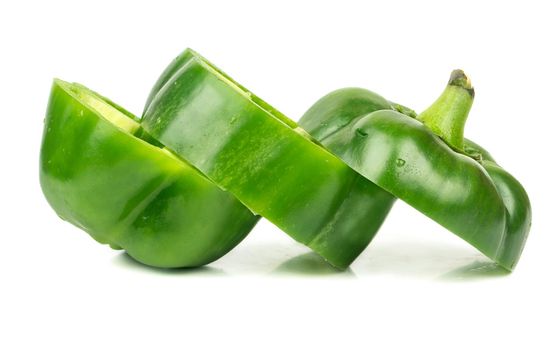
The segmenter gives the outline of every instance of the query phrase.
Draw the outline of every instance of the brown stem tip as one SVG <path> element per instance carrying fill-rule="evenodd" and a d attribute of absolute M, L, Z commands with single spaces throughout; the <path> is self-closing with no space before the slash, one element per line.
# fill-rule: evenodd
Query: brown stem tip
<path fill-rule="evenodd" d="M 448 85 L 460 87 L 464 89 L 469 93 L 472 98 L 475 94 L 474 89 L 469 78 L 466 75 L 463 70 L 459 69 L 457 69 L 452 71 L 448 84 Z"/>

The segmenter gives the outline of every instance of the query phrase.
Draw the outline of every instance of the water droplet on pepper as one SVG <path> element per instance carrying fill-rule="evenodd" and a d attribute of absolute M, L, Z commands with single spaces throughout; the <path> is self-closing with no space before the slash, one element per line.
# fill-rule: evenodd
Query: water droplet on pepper
<path fill-rule="evenodd" d="M 360 136 L 363 137 L 367 137 L 368 135 L 369 134 L 364 131 L 365 130 L 360 129 L 356 129 L 356 133 Z"/>

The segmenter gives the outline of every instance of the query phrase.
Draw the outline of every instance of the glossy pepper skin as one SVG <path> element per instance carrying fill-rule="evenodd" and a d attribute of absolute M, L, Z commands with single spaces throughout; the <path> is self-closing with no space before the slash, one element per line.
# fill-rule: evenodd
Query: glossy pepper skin
<path fill-rule="evenodd" d="M 40 158 L 40 180 L 43 193 L 52 207 L 60 217 L 86 231 L 98 242 L 108 244 L 115 249 L 125 249 L 130 256 L 145 264 L 158 267 L 193 267 L 211 262 L 228 252 L 246 236 L 258 219 L 232 195 L 221 190 L 194 168 L 170 153 L 143 131 L 135 117 L 117 105 L 80 85 L 55 80 L 52 87 L 45 122 Z"/>
<path fill-rule="evenodd" d="M 307 245 L 333 265 L 341 269 L 346 268 L 371 241 L 395 200 L 392 196 L 361 176 L 339 159 L 314 141 L 294 122 L 254 95 L 195 52 L 188 49 L 169 65 L 151 91 L 142 120 L 143 128 L 168 148 L 200 170 L 219 186 L 232 193 L 251 210 L 269 220 L 298 241 Z"/>
<path fill-rule="evenodd" d="M 389 102 L 373 92 L 356 88 L 342 89 L 328 94 L 313 105 L 304 115 L 300 121 L 301 126 L 354 169 L 386 191 L 403 200 L 467 241 L 490 258 L 506 269 L 512 270 L 518 261 L 531 225 L 531 209 L 529 199 L 522 185 L 512 176 L 496 164 L 488 152 L 474 143 L 463 138 L 463 128 L 474 97 L 474 91 L 463 72 L 455 70 L 446 89 L 434 104 L 420 115 L 402 106 Z"/>

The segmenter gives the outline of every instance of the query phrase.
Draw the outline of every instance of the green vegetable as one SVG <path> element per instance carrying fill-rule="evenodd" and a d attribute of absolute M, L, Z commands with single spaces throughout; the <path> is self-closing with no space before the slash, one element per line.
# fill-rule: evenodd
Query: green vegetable
<path fill-rule="evenodd" d="M 392 196 L 361 176 L 315 141 L 294 122 L 257 97 L 193 51 L 187 50 L 176 58 L 160 77 L 150 94 L 142 121 L 143 128 L 157 140 L 201 171 L 217 185 L 231 193 L 255 213 L 262 215 L 298 241 L 307 245 L 336 267 L 344 269 L 359 255 L 372 239 L 391 207 L 394 200 Z"/>
<path fill-rule="evenodd" d="M 88 232 L 97 241 L 110 245 L 115 249 L 123 249 L 136 260 L 149 265 L 161 267 L 183 267 L 204 265 L 224 255 L 243 239 L 255 224 L 258 219 L 232 195 L 219 189 L 197 170 L 165 149 L 144 131 L 135 117 L 117 105 L 80 85 L 55 80 L 52 87 L 45 123 L 40 160 L 40 179 L 43 192 L 50 204 L 60 217 Z"/>
<path fill-rule="evenodd" d="M 40 161 L 40 181 L 46 198 L 59 216 L 88 232 L 93 238 L 116 249 L 125 249 L 129 255 L 146 264 L 161 267 L 187 267 L 204 265 L 224 255 L 244 238 L 262 215 L 300 242 L 306 244 L 337 268 L 346 268 L 371 241 L 397 197 L 405 201 L 467 241 L 506 269 L 513 270 L 520 256 L 531 225 L 530 202 L 521 184 L 494 161 L 487 151 L 464 137 L 464 125 L 472 105 L 474 91 L 463 71 L 454 71 L 446 89 L 433 105 L 419 115 L 370 91 L 355 88 L 338 90 L 322 98 L 302 118 L 300 126 L 251 93 L 194 51 L 187 50 L 169 65 L 152 89 L 146 105 L 142 121 L 111 101 L 80 85 L 54 80 L 45 121 Z"/>
<path fill-rule="evenodd" d="M 453 73 L 446 89 L 433 105 L 418 116 L 412 111 L 402 106 L 394 104 L 371 92 L 363 89 L 344 89 L 328 94 L 313 105 L 300 120 L 300 125 L 314 137 L 358 172 L 388 192 L 408 203 L 470 243 L 500 265 L 509 270 L 515 267 L 525 243 L 531 225 L 531 209 L 529 199 L 522 185 L 506 171 L 497 165 L 488 153 L 474 143 L 463 138 L 464 125 L 474 99 L 474 91 L 463 71 L 458 70 Z"/>

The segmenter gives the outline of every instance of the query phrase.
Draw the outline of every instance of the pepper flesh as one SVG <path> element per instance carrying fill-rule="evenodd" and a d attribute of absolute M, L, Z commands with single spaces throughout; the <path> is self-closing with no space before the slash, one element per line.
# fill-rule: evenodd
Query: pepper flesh
<path fill-rule="evenodd" d="M 403 200 L 467 241 L 490 258 L 506 269 L 512 270 L 519 259 L 530 228 L 531 210 L 527 194 L 519 182 L 496 164 L 485 150 L 468 140 L 462 141 L 462 128 L 472 102 L 473 90 L 461 85 L 460 72 L 456 71 L 443 94 L 434 105 L 417 119 L 414 112 L 402 106 L 389 102 L 369 90 L 354 88 L 337 90 L 320 99 L 303 116 L 300 123 L 309 133 L 358 172 L 393 195 Z M 426 126 L 422 121 L 435 120 Z"/>
<path fill-rule="evenodd" d="M 188 267 L 206 264 L 224 255 L 242 240 L 259 219 L 231 195 L 220 189 L 189 164 L 177 158 L 143 131 L 137 119 L 119 106 L 82 86 L 55 80 L 52 87 L 45 123 L 40 159 L 40 182 L 47 200 L 60 217 L 86 231 L 98 242 L 108 244 L 115 249 L 125 249 L 128 254 L 144 264 L 160 267 Z"/>
<path fill-rule="evenodd" d="M 464 151 L 470 155 L 477 155 L 480 162 L 491 178 L 503 200 L 507 211 L 506 227 L 504 240 L 498 253 L 497 259 L 500 264 L 511 270 L 515 267 L 522 253 L 527 237 L 529 233 L 532 219 L 531 206 L 529 198 L 524 188 L 519 181 L 504 169 L 500 167 L 488 152 L 480 146 L 465 138 L 464 145 Z"/>
<path fill-rule="evenodd" d="M 254 212 L 265 217 L 298 241 L 307 245 L 336 267 L 345 269 L 371 241 L 395 200 L 392 196 L 361 176 L 317 143 L 294 122 L 251 93 L 194 51 L 188 49 L 170 64 L 152 89 L 144 114 L 142 124 L 143 128 L 164 145 L 199 169 L 218 185 L 230 192 Z"/>

